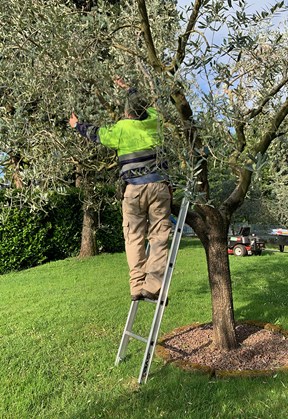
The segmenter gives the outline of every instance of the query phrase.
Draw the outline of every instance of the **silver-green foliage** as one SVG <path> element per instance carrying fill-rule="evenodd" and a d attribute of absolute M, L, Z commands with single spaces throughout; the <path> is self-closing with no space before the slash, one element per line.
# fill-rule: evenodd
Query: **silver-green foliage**
<path fill-rule="evenodd" d="M 26 190 L 35 191 L 45 199 L 45 190 L 57 187 L 70 180 L 70 173 L 79 162 L 88 170 L 94 171 L 105 165 L 110 154 L 80 139 L 67 125 L 67 119 L 73 109 L 81 119 L 100 125 L 112 122 L 122 115 L 124 93 L 115 87 L 113 80 L 118 74 L 130 82 L 137 81 L 137 85 L 147 94 L 152 103 L 160 107 L 166 119 L 166 141 L 174 162 L 180 159 L 186 164 L 172 165 L 172 177 L 190 177 L 195 168 L 191 164 L 189 148 L 184 140 L 179 120 L 169 101 L 171 93 L 179 81 L 191 105 L 197 126 L 217 173 L 229 170 L 236 180 L 243 167 L 258 171 L 264 158 L 256 146 L 287 95 L 287 32 L 285 26 L 271 29 L 268 24 L 273 12 L 281 10 L 282 1 L 268 10 L 250 15 L 245 1 L 202 1 L 199 15 L 186 47 L 184 61 L 180 62 L 177 54 L 185 36 L 185 26 L 193 5 L 177 14 L 175 1 L 152 0 L 146 3 L 154 47 L 164 70 L 156 72 L 151 63 L 143 35 L 143 29 L 138 7 L 139 1 L 122 1 L 114 7 L 101 0 L 90 12 L 79 11 L 72 2 L 29 0 L 23 2 L 3 0 L 0 6 L 2 24 L 0 30 L 1 66 L 0 70 L 1 90 L 0 149 L 4 157 L 18 154 L 24 163 L 21 173 Z"/>
<path fill-rule="evenodd" d="M 54 0 L 42 1 L 29 0 L 22 2 L 4 0 L 0 5 L 3 24 L 0 30 L 1 64 L 1 97 L 0 148 L 4 156 L 19 155 L 22 161 L 26 163 L 22 169 L 21 176 L 26 188 L 32 183 L 33 187 L 43 190 L 59 184 L 67 176 L 76 162 L 86 163 L 93 154 L 95 164 L 95 154 L 103 158 L 99 149 L 95 150 L 88 142 L 80 140 L 66 124 L 72 110 L 81 118 L 99 125 L 114 121 L 122 113 L 123 94 L 116 89 L 113 80 L 117 75 L 126 76 L 128 80 L 136 79 L 136 72 L 141 70 L 145 74 L 142 64 L 143 44 L 140 33 L 141 29 L 134 2 L 123 2 L 121 7 L 107 6 L 107 2 L 99 1 L 97 8 L 88 13 L 79 10 L 71 3 Z M 174 24 L 174 16 L 168 11 L 176 5 L 174 1 L 168 2 L 155 1 L 152 16 L 154 23 L 156 43 L 161 43 L 168 27 Z M 167 13 L 162 19 L 160 9 L 166 9 Z M 146 84 L 151 80 L 146 75 Z M 144 85 L 145 79 L 139 83 Z M 128 52 L 123 51 L 124 46 Z"/>

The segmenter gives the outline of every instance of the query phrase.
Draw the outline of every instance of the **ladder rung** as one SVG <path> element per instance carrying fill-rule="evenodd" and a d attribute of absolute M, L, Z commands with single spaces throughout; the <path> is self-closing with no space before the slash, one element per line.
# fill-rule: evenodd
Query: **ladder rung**
<path fill-rule="evenodd" d="M 140 301 L 145 301 L 145 302 L 157 304 L 158 300 L 154 300 L 146 298 L 145 298 L 142 300 Z"/>
<path fill-rule="evenodd" d="M 132 332 L 126 331 L 125 334 L 129 336 L 145 343 L 149 342 L 147 341 L 149 340 L 139 335 L 137 335 Z"/>

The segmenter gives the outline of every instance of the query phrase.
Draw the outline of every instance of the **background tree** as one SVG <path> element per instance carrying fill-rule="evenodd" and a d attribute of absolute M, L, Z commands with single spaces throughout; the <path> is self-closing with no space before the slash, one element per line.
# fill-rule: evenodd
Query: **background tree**
<path fill-rule="evenodd" d="M 285 123 L 281 141 L 271 144 L 271 149 L 269 155 L 267 167 L 265 170 L 263 182 L 261 182 L 261 188 L 263 203 L 267 209 L 267 212 L 273 215 L 266 222 L 267 224 L 271 224 L 271 218 L 274 219 L 274 226 L 284 227 L 288 225 L 288 217 L 286 209 L 288 206 L 287 190 L 288 186 L 288 146 L 287 123 Z"/>

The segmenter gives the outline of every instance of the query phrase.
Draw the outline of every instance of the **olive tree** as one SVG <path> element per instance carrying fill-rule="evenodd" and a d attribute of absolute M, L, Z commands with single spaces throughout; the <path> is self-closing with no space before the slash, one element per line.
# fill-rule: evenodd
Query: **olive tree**
<path fill-rule="evenodd" d="M 2 2 L 0 8 L 6 25 L 0 29 L 1 55 L 1 151 L 5 153 L 16 176 L 28 190 L 42 196 L 48 189 L 71 181 L 71 175 L 83 174 L 88 181 L 86 210 L 91 209 L 95 179 L 101 167 L 114 167 L 114 155 L 79 139 L 65 124 L 72 109 L 80 118 L 98 125 L 111 123 L 122 115 L 124 95 L 115 88 L 113 78 L 120 76 L 137 85 L 153 105 L 159 108 L 164 117 L 166 149 L 171 160 L 171 178 L 180 190 L 190 194 L 191 208 L 187 219 L 205 247 L 211 293 L 215 346 L 226 349 L 236 348 L 236 342 L 231 278 L 227 253 L 227 233 L 232 216 L 244 201 L 253 177 L 257 178 L 270 145 L 281 141 L 281 128 L 288 111 L 287 90 L 287 32 L 269 30 L 265 23 L 273 13 L 281 10 L 283 3 L 277 3 L 270 10 L 248 15 L 245 1 L 195 0 L 185 11 L 178 13 L 175 0 L 124 0 L 112 5 L 100 0 L 87 7 L 78 8 L 79 2 L 28 0 L 23 4 L 13 0 Z M 213 195 L 212 179 L 216 171 L 231 178 L 231 186 L 224 190 L 220 200 Z M 211 37 L 211 33 L 217 34 L 217 42 Z M 223 27 L 225 32 L 218 36 Z"/>
<path fill-rule="evenodd" d="M 195 0 L 190 6 L 187 26 L 179 37 L 175 54 L 166 62 L 162 61 L 155 45 L 153 37 L 153 26 L 149 19 L 145 0 L 137 0 L 147 51 L 147 60 L 156 73 L 172 76 L 174 81 L 181 72 L 182 66 L 189 69 L 189 73 L 184 76 L 185 83 L 175 83 L 171 88 L 171 97 L 180 117 L 186 142 L 190 147 L 190 154 L 185 147 L 185 155 L 190 174 L 197 178 L 193 210 L 188 214 L 188 219 L 203 244 L 206 253 L 212 300 L 212 311 L 215 345 L 226 350 L 237 347 L 230 271 L 227 250 L 227 234 L 232 215 L 242 204 L 249 189 L 253 175 L 257 175 L 264 163 L 265 155 L 272 144 L 282 141 L 282 127 L 288 112 L 287 84 L 288 78 L 286 61 L 287 51 L 287 31 L 270 31 L 264 21 L 275 12 L 283 7 L 283 2 L 277 3 L 270 10 L 250 15 L 246 12 L 246 1 L 233 2 L 232 14 L 232 2 Z M 221 167 L 229 168 L 234 184 L 233 188 L 227 192 L 220 203 L 214 202 L 209 186 L 209 168 L 212 163 L 221 171 Z M 189 101 L 188 92 L 196 88 L 189 80 L 190 75 L 197 72 L 206 75 L 208 90 L 202 95 L 203 103 L 200 108 Z M 208 30 L 216 31 L 225 25 L 227 33 L 217 45 L 209 42 L 204 32 Z"/>

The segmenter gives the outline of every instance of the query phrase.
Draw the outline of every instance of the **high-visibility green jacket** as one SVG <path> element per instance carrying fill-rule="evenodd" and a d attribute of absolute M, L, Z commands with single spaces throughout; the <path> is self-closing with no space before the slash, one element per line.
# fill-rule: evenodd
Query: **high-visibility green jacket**
<path fill-rule="evenodd" d="M 162 125 L 158 113 L 154 108 L 151 107 L 147 109 L 148 116 L 145 120 L 127 119 L 120 120 L 110 127 L 99 127 L 98 134 L 100 143 L 106 146 L 117 150 L 118 157 L 131 153 L 139 151 L 152 149 L 162 144 Z"/>
<path fill-rule="evenodd" d="M 167 179 L 162 175 L 163 164 L 157 161 L 157 147 L 162 145 L 163 139 L 162 121 L 158 113 L 155 108 L 150 107 L 146 109 L 147 114 L 146 118 L 141 120 L 135 119 L 123 119 L 110 126 L 104 127 L 96 127 L 92 125 L 77 123 L 77 128 L 80 134 L 95 142 L 100 143 L 105 146 L 116 150 L 119 159 L 120 169 L 120 175 L 127 181 L 131 183 L 147 183 Z M 142 178 L 137 180 L 135 178 Z"/>

